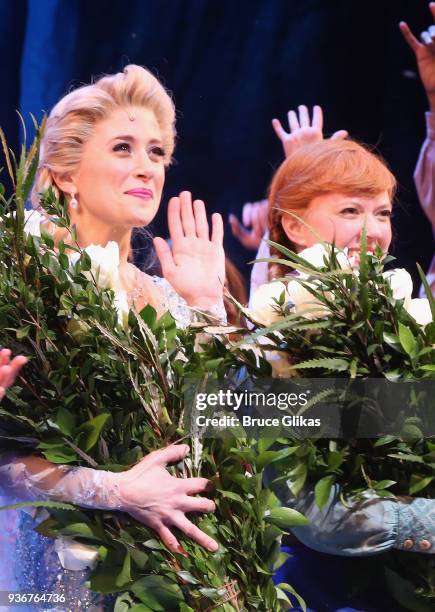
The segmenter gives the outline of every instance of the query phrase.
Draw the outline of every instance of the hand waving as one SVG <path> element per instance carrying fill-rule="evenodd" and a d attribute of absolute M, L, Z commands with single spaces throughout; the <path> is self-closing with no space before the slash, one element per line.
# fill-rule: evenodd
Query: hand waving
<path fill-rule="evenodd" d="M 288 120 L 290 131 L 286 132 L 280 121 L 276 118 L 272 120 L 272 125 L 276 133 L 282 144 L 285 156 L 286 158 L 290 155 L 300 146 L 316 142 L 323 140 L 323 113 L 321 107 L 317 105 L 313 107 L 312 121 L 310 123 L 310 118 L 308 108 L 304 104 L 298 107 L 299 115 L 291 109 L 288 113 Z M 330 139 L 345 139 L 348 135 L 347 131 L 339 130 L 332 135 Z"/>
<path fill-rule="evenodd" d="M 431 109 L 435 111 L 435 25 L 429 26 L 428 30 L 421 33 L 421 38 L 422 42 L 419 42 L 410 29 L 406 22 L 400 22 L 399 27 L 406 41 L 415 54 L 419 73 L 424 87 L 430 103 Z M 430 2 L 429 8 L 435 21 L 435 2 Z"/>
<path fill-rule="evenodd" d="M 172 242 L 172 250 L 163 238 L 155 238 L 154 243 L 161 265 L 164 276 L 189 305 L 206 311 L 216 305 L 222 299 L 225 276 L 225 256 L 223 248 L 223 224 L 221 215 L 216 213 L 212 214 L 212 231 L 210 240 L 209 229 L 204 202 L 199 200 L 192 201 L 191 192 L 184 191 L 177 197 L 171 198 L 168 208 L 168 222 L 170 235 Z"/>
<path fill-rule="evenodd" d="M 17 356 L 11 360 L 11 351 L 8 349 L 2 349 L 0 352 L 0 400 L 5 396 L 6 391 L 14 382 L 20 370 L 25 363 L 27 363 L 27 358 L 23 356 Z"/>
<path fill-rule="evenodd" d="M 261 201 L 244 203 L 242 211 L 242 222 L 233 214 L 229 214 L 229 221 L 232 233 L 246 249 L 257 250 L 267 228 L 268 204 L 267 199 Z"/>

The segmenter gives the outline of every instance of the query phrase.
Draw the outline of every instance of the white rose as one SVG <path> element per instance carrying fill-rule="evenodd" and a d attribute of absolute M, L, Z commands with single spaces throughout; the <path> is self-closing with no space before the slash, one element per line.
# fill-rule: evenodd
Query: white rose
<path fill-rule="evenodd" d="M 294 312 L 302 315 L 307 318 L 317 318 L 327 316 L 330 314 L 330 310 L 323 304 L 300 283 L 296 279 L 290 281 L 287 286 L 288 300 L 290 302 L 294 305 Z"/>
<path fill-rule="evenodd" d="M 413 287 L 412 279 L 409 273 L 404 269 L 393 269 L 395 270 L 388 271 L 383 274 L 384 278 L 386 278 L 390 284 L 393 296 L 397 300 L 404 300 L 405 309 L 410 304 Z"/>
<path fill-rule="evenodd" d="M 416 298 L 411 300 L 407 306 L 405 303 L 405 307 L 408 312 L 416 321 L 419 325 L 424 326 L 432 322 L 433 319 L 428 299 L 426 298 Z"/>
<path fill-rule="evenodd" d="M 326 245 L 319 243 L 300 251 L 298 255 L 317 268 L 323 268 L 326 266 L 325 262 L 330 260 L 332 249 L 332 245 Z M 336 248 L 335 251 L 335 255 L 338 263 L 341 269 L 347 269 L 351 268 L 351 263 L 345 252 Z M 307 273 L 301 273 L 302 276 L 307 276 Z"/>
<path fill-rule="evenodd" d="M 117 242 L 111 241 L 104 247 L 93 244 L 88 246 L 84 250 L 89 256 L 91 260 L 91 271 L 83 273 L 90 279 L 95 278 L 98 287 L 105 289 L 112 289 L 116 291 L 119 286 L 119 267 L 120 263 L 119 256 L 119 248 Z M 69 258 L 74 264 L 79 259 L 80 255 L 76 253 Z"/>
<path fill-rule="evenodd" d="M 118 321 L 124 328 L 128 326 L 128 319 L 130 307 L 129 306 L 127 296 L 127 291 L 121 290 L 115 293 L 114 301 L 114 305 L 117 311 Z"/>
<path fill-rule="evenodd" d="M 71 538 L 62 536 L 56 539 L 54 543 L 54 548 L 58 555 L 61 564 L 64 569 L 76 571 L 83 570 L 87 568 L 93 569 L 97 565 L 98 557 L 98 551 L 95 546 L 83 544 L 75 541 Z"/>
<path fill-rule="evenodd" d="M 46 222 L 46 218 L 40 213 L 34 209 L 29 210 L 24 210 L 24 234 L 39 237 L 41 236 L 41 228 L 40 230 L 41 223 Z"/>
<path fill-rule="evenodd" d="M 265 326 L 268 326 L 276 322 L 280 319 L 280 316 L 276 309 L 277 305 L 273 298 L 279 299 L 283 291 L 286 292 L 286 286 L 283 282 L 277 281 L 264 284 L 260 286 L 254 294 L 251 301 L 251 306 L 249 310 L 249 314 L 253 320 Z"/>

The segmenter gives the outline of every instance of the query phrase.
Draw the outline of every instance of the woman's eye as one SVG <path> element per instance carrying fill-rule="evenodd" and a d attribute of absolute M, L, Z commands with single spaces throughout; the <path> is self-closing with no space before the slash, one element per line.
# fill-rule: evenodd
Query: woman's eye
<path fill-rule="evenodd" d="M 353 207 L 347 207 L 339 211 L 342 213 L 340 214 L 349 215 L 355 215 L 359 212 L 357 208 Z"/>
<path fill-rule="evenodd" d="M 159 146 L 153 146 L 149 151 L 149 155 L 155 158 L 164 158 L 165 156 L 165 152 L 163 148 Z"/>
<path fill-rule="evenodd" d="M 390 209 L 386 209 L 379 212 L 380 216 L 385 218 L 390 219 L 392 216 L 392 210 Z"/>
<path fill-rule="evenodd" d="M 131 148 L 129 143 L 125 142 L 121 142 L 115 145 L 113 150 L 116 152 L 120 151 L 122 152 L 126 152 L 130 153 L 131 152 Z"/>

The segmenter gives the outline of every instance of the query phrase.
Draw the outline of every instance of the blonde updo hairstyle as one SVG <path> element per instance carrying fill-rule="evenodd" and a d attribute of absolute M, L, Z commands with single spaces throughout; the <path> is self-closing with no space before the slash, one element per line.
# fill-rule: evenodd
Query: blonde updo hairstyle
<path fill-rule="evenodd" d="M 53 175 L 60 175 L 74 172 L 80 164 L 83 147 L 93 133 L 95 125 L 100 121 L 106 119 L 115 109 L 136 106 L 153 111 L 162 133 L 162 145 L 165 152 L 165 163 L 169 164 L 173 153 L 175 137 L 175 107 L 169 94 L 155 76 L 143 67 L 136 65 L 127 65 L 121 73 L 102 77 L 94 83 L 86 86 L 79 87 L 62 98 L 53 108 L 48 118 L 42 138 L 40 160 L 31 196 L 33 207 L 39 206 L 39 198 L 38 194 L 51 187 L 56 195 L 61 196 Z"/>
<path fill-rule="evenodd" d="M 396 188 L 396 180 L 384 161 L 364 146 L 352 140 L 329 140 L 301 146 L 282 163 L 273 177 L 269 191 L 269 211 L 268 216 L 270 240 L 297 252 L 297 248 L 287 236 L 282 225 L 282 217 L 289 213 L 303 217 L 311 201 L 318 196 L 335 193 L 360 197 L 375 197 L 386 190 L 392 202 Z M 285 266 L 271 264 L 270 276 L 275 278 L 287 274 L 289 269 Z M 271 256 L 284 257 L 278 250 L 271 246 Z"/>

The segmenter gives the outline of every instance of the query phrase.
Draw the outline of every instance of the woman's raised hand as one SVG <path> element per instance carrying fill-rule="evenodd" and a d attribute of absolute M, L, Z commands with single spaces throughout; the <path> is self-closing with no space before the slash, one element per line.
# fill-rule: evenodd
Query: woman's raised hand
<path fill-rule="evenodd" d="M 11 361 L 11 351 L 8 349 L 2 349 L 0 352 L 0 400 L 5 396 L 6 391 L 14 382 L 24 364 L 27 363 L 27 358 L 21 355 L 14 357 Z"/>
<path fill-rule="evenodd" d="M 323 140 L 323 113 L 321 107 L 317 105 L 313 107 L 312 119 L 310 122 L 309 109 L 304 105 L 298 107 L 299 117 L 297 111 L 291 110 L 288 113 L 289 132 L 286 131 L 279 120 L 275 118 L 272 121 L 272 125 L 283 147 L 285 157 L 289 156 L 300 146 L 313 143 L 318 142 Z M 345 139 L 348 135 L 347 131 L 339 130 L 332 135 L 330 139 Z"/>
<path fill-rule="evenodd" d="M 119 475 L 119 494 L 123 510 L 141 522 L 154 529 L 167 548 L 174 552 L 183 552 L 183 549 L 170 529 L 176 527 L 188 537 L 194 540 L 210 551 L 217 551 L 218 543 L 202 531 L 184 515 L 188 512 L 211 512 L 215 510 L 214 502 L 206 498 L 192 496 L 206 490 L 210 483 L 206 478 L 177 478 L 169 474 L 166 468 L 167 464 L 177 462 L 185 458 L 189 450 L 188 445 L 172 445 L 163 449 L 152 452 L 131 469 Z"/>
<path fill-rule="evenodd" d="M 255 202 L 248 202 L 243 205 L 242 212 L 242 223 L 234 214 L 230 214 L 228 220 L 233 234 L 245 248 L 257 250 L 267 229 L 268 221 L 268 200 L 262 200 Z"/>
<path fill-rule="evenodd" d="M 179 295 L 185 299 L 188 305 L 204 310 L 208 310 L 222 300 L 225 277 L 225 256 L 223 246 L 223 223 L 221 215 L 216 213 L 212 214 L 212 230 L 210 235 L 204 202 L 200 200 L 193 200 L 190 192 L 184 191 L 178 196 L 170 199 L 168 209 L 168 221 L 170 236 L 172 243 L 171 247 L 161 238 L 155 238 L 154 243 L 161 265 L 163 274 Z"/>
<path fill-rule="evenodd" d="M 400 22 L 399 26 L 403 36 L 415 55 L 420 76 L 428 98 L 432 110 L 435 111 L 435 25 L 429 26 L 427 30 L 421 33 L 421 43 L 413 34 L 406 22 Z M 428 6 L 435 21 L 435 2 L 431 2 Z"/>

